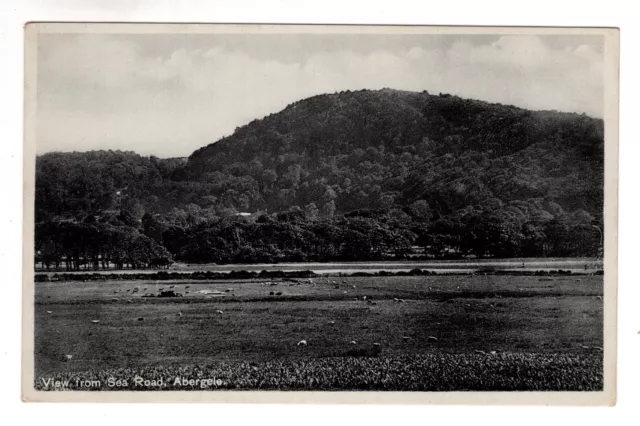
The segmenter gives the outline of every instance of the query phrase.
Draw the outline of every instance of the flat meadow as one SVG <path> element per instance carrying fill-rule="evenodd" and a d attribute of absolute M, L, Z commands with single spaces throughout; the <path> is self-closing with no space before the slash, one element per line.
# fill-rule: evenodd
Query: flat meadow
<path fill-rule="evenodd" d="M 67 389 L 142 390 L 205 389 L 198 384 L 176 384 L 175 377 L 220 379 L 207 389 L 348 390 L 412 390 L 435 391 L 478 390 L 602 390 L 603 302 L 603 276 L 549 276 L 465 275 L 362 277 L 323 276 L 310 279 L 269 279 L 194 281 L 123 280 L 35 282 L 35 387 L 49 391 L 51 380 L 68 381 Z M 133 385 L 130 379 L 135 376 L 156 380 L 157 388 Z M 144 297 L 144 293 L 158 293 L 160 289 L 177 291 L 183 297 Z M 109 386 L 109 380 L 129 381 L 125 387 Z M 90 386 L 81 387 L 82 380 L 89 380 Z"/>

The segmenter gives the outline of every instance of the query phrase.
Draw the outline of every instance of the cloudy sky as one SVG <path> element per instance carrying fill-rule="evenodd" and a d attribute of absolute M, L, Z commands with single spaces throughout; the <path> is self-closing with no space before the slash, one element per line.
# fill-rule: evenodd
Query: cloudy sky
<path fill-rule="evenodd" d="M 187 156 L 196 149 L 232 133 L 236 127 L 282 109 L 293 101 L 318 94 L 346 90 L 390 88 L 452 94 L 533 109 L 552 109 L 582 113 L 597 117 L 603 117 L 603 39 L 599 36 L 382 35 L 262 34 L 132 35 L 42 34 L 38 38 L 37 153 L 102 149 L 132 150 L 144 155 L 152 154 L 160 157 Z"/>

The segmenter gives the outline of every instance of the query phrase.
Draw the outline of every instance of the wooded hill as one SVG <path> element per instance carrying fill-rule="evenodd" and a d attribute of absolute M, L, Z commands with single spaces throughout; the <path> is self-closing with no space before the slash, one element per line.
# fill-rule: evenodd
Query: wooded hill
<path fill-rule="evenodd" d="M 535 111 L 452 96 L 384 89 L 379 91 L 350 91 L 316 96 L 293 103 L 280 112 L 240 127 L 231 135 L 194 152 L 187 160 L 144 157 L 128 152 L 51 153 L 36 158 L 36 219 L 38 223 L 66 221 L 72 223 L 92 221 L 120 226 L 124 223 L 115 218 L 124 214 L 134 219 L 129 225 L 143 233 L 142 216 L 164 228 L 179 228 L 186 236 L 191 228 L 218 227 L 225 221 L 251 224 L 276 222 L 283 212 L 292 213 L 299 228 L 308 230 L 322 223 L 334 225 L 359 218 L 369 220 L 407 240 L 400 245 L 446 246 L 471 254 L 504 256 L 525 254 L 527 243 L 536 247 L 529 254 L 567 255 L 596 254 L 602 226 L 603 196 L 604 132 L 603 121 L 583 115 L 553 111 Z M 156 240 L 176 256 L 202 260 L 233 259 L 234 254 L 211 255 L 215 250 L 202 247 L 195 258 L 183 245 L 178 248 L 157 234 Z M 235 247 L 253 247 L 252 237 L 242 241 L 235 237 Z M 278 247 L 278 239 L 260 242 L 261 247 Z M 340 258 L 342 242 L 329 251 Z M 248 219 L 234 216 L 239 212 L 253 213 Z M 472 237 L 484 242 L 459 243 Z M 557 236 L 549 227 L 563 227 Z M 536 243 L 523 241 L 535 234 Z M 556 251 L 553 247 L 565 244 L 568 248 Z M 379 257 L 388 251 L 377 248 Z M 569 241 L 582 234 L 581 241 Z M 282 250 L 274 251 L 277 261 Z"/>

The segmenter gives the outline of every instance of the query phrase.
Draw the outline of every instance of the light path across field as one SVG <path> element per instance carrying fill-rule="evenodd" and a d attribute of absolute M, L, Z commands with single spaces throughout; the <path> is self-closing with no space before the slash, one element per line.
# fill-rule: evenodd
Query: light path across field
<path fill-rule="evenodd" d="M 255 264 L 229 264 L 225 265 L 211 264 L 192 264 L 176 263 L 164 271 L 174 272 L 211 271 L 215 272 L 248 271 L 305 271 L 309 270 L 319 274 L 340 273 L 349 274 L 361 272 L 375 273 L 384 271 L 391 272 L 407 272 L 413 269 L 421 269 L 441 273 L 465 273 L 485 269 L 504 270 L 536 271 L 567 270 L 572 272 L 593 273 L 603 268 L 602 259 L 586 258 L 527 258 L 525 259 L 497 259 L 434 261 L 362 262 L 318 263 L 319 262 L 299 263 Z M 135 273 L 156 272 L 157 270 L 148 269 L 146 270 L 101 270 L 95 272 L 104 273 Z M 73 272 L 82 273 L 93 272 L 91 270 L 72 271 Z M 57 272 L 67 272 L 63 270 Z"/>

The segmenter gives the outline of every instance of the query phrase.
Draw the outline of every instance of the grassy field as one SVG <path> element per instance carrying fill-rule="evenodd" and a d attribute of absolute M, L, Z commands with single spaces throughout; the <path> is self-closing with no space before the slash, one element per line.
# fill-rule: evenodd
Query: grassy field
<path fill-rule="evenodd" d="M 190 377 L 216 376 L 224 384 L 213 388 L 267 389 L 512 390 L 594 390 L 602 388 L 602 277 L 556 277 L 550 278 L 501 276 L 434 276 L 430 277 L 399 277 L 319 278 L 294 282 L 271 280 L 196 282 L 160 282 L 144 281 L 36 283 L 35 318 L 35 350 L 36 386 L 43 389 L 43 379 L 99 378 L 103 389 L 107 377 L 129 377 L 133 374 L 170 378 L 183 373 Z M 185 296 L 176 298 L 141 297 L 143 293 L 171 287 Z M 217 289 L 224 295 L 204 294 Z M 305 339 L 307 346 L 296 344 Z"/>

